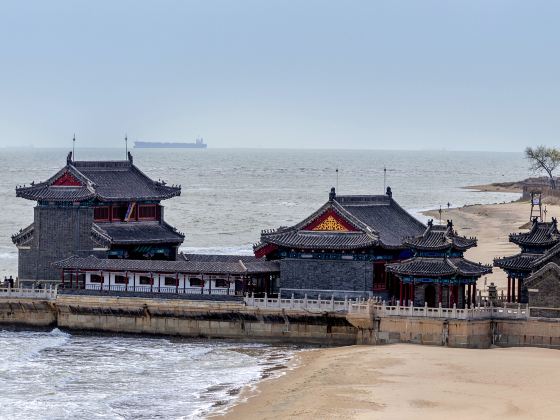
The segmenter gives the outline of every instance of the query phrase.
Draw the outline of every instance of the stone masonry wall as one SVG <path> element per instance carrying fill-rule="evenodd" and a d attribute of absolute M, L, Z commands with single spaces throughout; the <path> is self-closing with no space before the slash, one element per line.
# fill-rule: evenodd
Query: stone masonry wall
<path fill-rule="evenodd" d="M 82 207 L 56 207 L 36 206 L 34 210 L 34 237 L 30 249 L 23 249 L 19 251 L 19 260 L 18 275 L 21 280 L 60 280 L 60 271 L 52 267 L 52 263 L 74 255 L 85 256 L 92 254 L 94 244 L 91 238 L 91 231 L 93 220 L 93 209 Z"/>
<path fill-rule="evenodd" d="M 373 287 L 373 264 L 370 262 L 335 260 L 331 261 L 323 260 L 285 259 L 280 261 L 280 288 L 305 289 L 336 290 L 367 291 L 372 291 Z"/>

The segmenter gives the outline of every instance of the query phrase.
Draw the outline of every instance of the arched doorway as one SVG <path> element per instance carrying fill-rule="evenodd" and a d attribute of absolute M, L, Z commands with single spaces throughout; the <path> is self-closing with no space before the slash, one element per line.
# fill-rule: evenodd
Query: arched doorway
<path fill-rule="evenodd" d="M 436 289 L 434 285 L 430 284 L 425 287 L 425 303 L 426 301 L 428 307 L 436 307 Z"/>

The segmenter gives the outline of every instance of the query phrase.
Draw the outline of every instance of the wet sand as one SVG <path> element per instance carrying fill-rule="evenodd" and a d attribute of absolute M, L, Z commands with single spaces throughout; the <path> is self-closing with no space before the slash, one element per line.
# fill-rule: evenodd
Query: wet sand
<path fill-rule="evenodd" d="M 520 419 L 557 419 L 560 415 L 560 401 L 557 397 L 557 391 L 560 387 L 560 352 L 556 349 L 520 348 L 477 350 L 397 344 L 384 346 L 356 346 L 315 350 L 301 353 L 298 357 L 300 366 L 279 378 L 261 383 L 257 391 L 244 402 L 232 408 L 226 415 L 226 419 L 382 419 L 393 418 L 452 419 L 497 418 Z"/>

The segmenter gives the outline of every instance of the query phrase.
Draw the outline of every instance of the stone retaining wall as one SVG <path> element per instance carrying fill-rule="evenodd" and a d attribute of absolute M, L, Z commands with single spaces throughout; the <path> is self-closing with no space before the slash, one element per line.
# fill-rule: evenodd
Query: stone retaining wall
<path fill-rule="evenodd" d="M 500 346 L 532 346 L 560 348 L 560 319 L 531 319 L 457 320 L 440 318 L 393 316 L 374 317 L 371 313 L 353 314 L 319 312 L 315 313 L 302 310 L 261 309 L 247 306 L 239 302 L 194 301 L 171 299 L 150 299 L 130 297 L 116 297 L 61 295 L 54 302 L 35 299 L 0 299 L 0 324 L 20 325 L 36 327 L 55 326 L 71 330 L 168 335 L 191 337 L 222 338 L 251 341 L 308 344 L 331 346 L 335 345 L 407 343 L 472 348 L 488 348 L 493 344 Z"/>

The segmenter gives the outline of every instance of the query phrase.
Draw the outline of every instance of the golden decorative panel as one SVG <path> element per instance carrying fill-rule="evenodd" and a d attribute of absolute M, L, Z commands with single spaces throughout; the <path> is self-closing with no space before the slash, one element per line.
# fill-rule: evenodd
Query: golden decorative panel
<path fill-rule="evenodd" d="M 349 230 L 343 225 L 339 222 L 331 215 L 330 215 L 315 227 L 314 226 L 313 231 L 335 231 L 348 232 Z"/>

